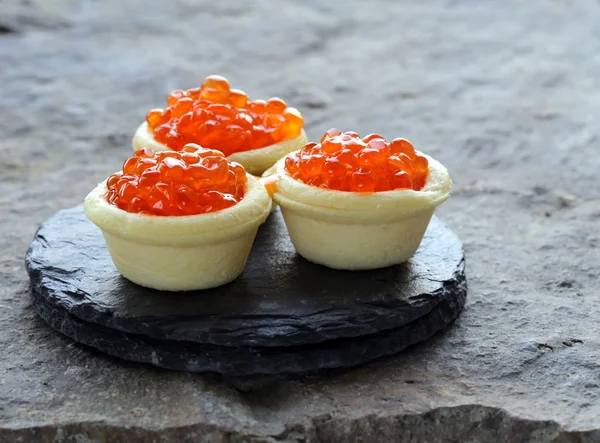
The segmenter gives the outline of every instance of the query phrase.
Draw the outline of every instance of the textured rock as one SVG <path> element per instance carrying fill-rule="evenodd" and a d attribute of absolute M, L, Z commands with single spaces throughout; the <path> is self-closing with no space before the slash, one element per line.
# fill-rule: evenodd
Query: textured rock
<path fill-rule="evenodd" d="M 600 190 L 597 179 L 600 102 L 600 4 L 597 0 L 465 1 L 435 0 L 322 2 L 317 0 L 245 1 L 121 1 L 3 0 L 0 4 L 0 25 L 13 31 L 0 33 L 0 210 L 0 441 L 47 441 L 288 441 L 519 441 L 600 442 L 600 341 L 597 334 L 600 300 L 598 296 Z M 46 326 L 31 309 L 23 258 L 38 225 L 59 209 L 78 205 L 94 184 L 113 172 L 128 153 L 131 134 L 147 110 L 162 103 L 170 88 L 190 87 L 209 72 L 223 73 L 254 96 L 279 95 L 294 102 L 307 117 L 307 132 L 312 139 L 331 126 L 408 138 L 448 166 L 456 187 L 452 198 L 440 208 L 440 215 L 464 242 L 470 293 L 462 316 L 445 332 L 392 358 L 363 368 L 308 377 L 263 379 L 249 383 L 213 376 L 164 371 L 112 359 L 71 342 Z"/>

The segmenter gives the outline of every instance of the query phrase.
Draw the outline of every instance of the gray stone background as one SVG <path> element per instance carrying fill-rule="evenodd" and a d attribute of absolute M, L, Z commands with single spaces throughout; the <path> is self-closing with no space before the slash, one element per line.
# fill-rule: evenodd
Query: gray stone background
<path fill-rule="evenodd" d="M 0 441 L 87 442 L 123 441 L 284 442 L 449 442 L 524 441 L 600 442 L 600 298 L 598 292 L 600 203 L 600 3 L 596 0 L 456 0 L 302 1 L 0 0 Z M 161 105 L 170 89 L 194 87 L 210 73 L 220 73 L 254 97 L 281 96 L 304 113 L 309 136 L 314 139 L 329 127 L 406 137 L 448 166 L 455 184 L 453 196 L 438 212 L 464 240 L 471 289 L 464 314 L 450 329 L 396 357 L 347 372 L 246 382 L 207 375 L 170 372 L 116 360 L 75 344 L 50 330 L 30 309 L 23 257 L 38 224 L 59 209 L 76 205 L 96 183 L 115 170 L 130 152 L 131 135 L 149 108 Z"/>

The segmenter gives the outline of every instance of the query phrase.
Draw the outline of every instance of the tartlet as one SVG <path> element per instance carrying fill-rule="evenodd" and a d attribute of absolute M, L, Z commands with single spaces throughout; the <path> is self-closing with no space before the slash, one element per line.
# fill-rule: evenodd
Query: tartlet
<path fill-rule="evenodd" d="M 147 147 L 156 151 L 172 150 L 179 151 L 186 143 L 195 143 L 207 148 L 217 149 L 224 153 L 229 160 L 240 163 L 250 174 L 259 175 L 281 158 L 289 153 L 299 149 L 307 143 L 306 133 L 303 128 L 303 118 L 295 108 L 288 107 L 284 101 L 278 98 L 272 98 L 268 100 L 250 100 L 243 91 L 231 88 L 227 80 L 221 76 L 211 75 L 204 80 L 201 87 L 184 91 L 180 90 L 172 91 L 167 100 L 167 109 L 154 109 L 148 112 L 146 119 L 137 129 L 132 142 L 134 150 Z"/>
<path fill-rule="evenodd" d="M 274 201 L 279 205 L 291 239 L 298 253 L 310 261 L 336 269 L 357 270 L 381 268 L 406 262 L 419 247 L 435 208 L 448 198 L 451 190 L 451 180 L 445 167 L 434 159 L 415 150 L 408 140 L 396 139 L 388 144 L 379 134 L 372 134 L 362 139 L 354 132 L 343 133 L 333 128 L 325 134 L 319 144 L 312 143 L 282 159 L 265 173 L 263 179 L 271 185 Z"/>
<path fill-rule="evenodd" d="M 246 173 L 240 165 L 224 160 L 222 153 L 189 144 L 182 153 L 171 152 L 155 153 L 148 148 L 140 150 L 123 164 L 123 172 L 114 174 L 89 193 L 84 202 L 84 209 L 89 219 L 101 229 L 115 266 L 124 277 L 142 286 L 165 291 L 182 291 L 204 289 L 218 286 L 234 280 L 243 270 L 259 225 L 265 221 L 271 210 L 271 200 L 265 189 L 256 178 Z"/>

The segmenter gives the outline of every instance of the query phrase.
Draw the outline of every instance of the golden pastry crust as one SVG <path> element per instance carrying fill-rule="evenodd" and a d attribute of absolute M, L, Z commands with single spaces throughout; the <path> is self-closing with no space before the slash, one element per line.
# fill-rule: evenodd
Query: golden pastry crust
<path fill-rule="evenodd" d="M 234 161 L 239 163 L 245 168 L 248 173 L 255 175 L 260 175 L 280 159 L 288 154 L 305 146 L 308 142 L 304 128 L 298 137 L 280 142 L 266 147 L 247 151 L 237 152 L 226 158 L 230 161 Z M 155 140 L 154 136 L 147 124 L 147 122 L 143 122 L 137 129 L 132 142 L 134 151 L 144 147 L 148 147 L 156 152 L 161 151 L 170 150 L 167 146 Z"/>
<path fill-rule="evenodd" d="M 273 197 L 276 202 L 291 210 L 307 211 L 315 217 L 322 219 L 334 219 L 338 222 L 346 221 L 350 223 L 365 222 L 377 222 L 397 219 L 439 205 L 449 197 L 452 183 L 450 179 L 446 168 L 434 159 L 424 154 L 419 153 L 427 158 L 429 164 L 428 179 L 422 190 L 418 191 L 404 189 L 391 191 L 367 193 L 359 193 L 330 190 L 308 185 L 294 179 L 288 175 L 283 167 L 284 158 L 272 168 L 265 172 L 265 176 L 274 171 L 278 170 L 277 190 Z"/>
<path fill-rule="evenodd" d="M 130 213 L 108 203 L 104 197 L 107 191 L 106 182 L 100 183 L 85 199 L 84 208 L 87 215 L 91 220 L 105 231 L 118 236 L 125 237 L 133 241 L 143 243 L 174 246 L 174 245 L 187 246 L 213 243 L 232 238 L 246 231 L 249 226 L 262 223 L 270 211 L 271 204 L 270 199 L 263 186 L 252 176 L 248 176 L 247 188 L 244 196 L 240 202 L 223 210 L 199 215 L 164 217 Z"/>
<path fill-rule="evenodd" d="M 140 285 L 161 290 L 180 291 L 210 288 L 230 282 L 241 274 L 258 228 L 267 218 L 271 209 L 271 200 L 263 186 L 253 176 L 249 176 L 244 198 L 234 206 L 211 213 L 188 216 L 164 217 L 130 213 L 108 203 L 104 197 L 107 190 L 106 182 L 100 183 L 85 199 L 84 208 L 87 215 L 102 231 L 114 264 L 123 276 Z"/>
<path fill-rule="evenodd" d="M 373 269 L 401 263 L 409 259 L 419 246 L 435 208 L 449 197 L 452 183 L 445 167 L 429 156 L 425 156 L 429 163 L 428 179 L 423 189 L 418 191 L 404 189 L 384 192 L 360 193 L 336 191 L 307 185 L 290 177 L 285 171 L 283 159 L 264 174 L 278 173 L 277 190 L 272 197 L 280 207 L 294 246 L 301 255 L 314 262 L 338 269 Z"/>

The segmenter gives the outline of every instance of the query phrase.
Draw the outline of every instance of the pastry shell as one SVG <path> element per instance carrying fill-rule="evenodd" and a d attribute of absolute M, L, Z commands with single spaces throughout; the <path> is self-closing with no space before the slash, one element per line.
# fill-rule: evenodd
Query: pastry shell
<path fill-rule="evenodd" d="M 310 261 L 336 269 L 357 270 L 375 269 L 402 263 L 408 260 L 419 247 L 435 208 L 449 197 L 452 183 L 445 167 L 431 157 L 419 153 L 429 160 L 428 180 L 422 190 L 398 190 L 369 193 L 341 192 L 307 185 L 290 177 L 284 169 L 284 158 L 266 173 L 278 173 L 277 188 L 273 198 L 280 208 L 292 242 L 298 253 Z"/>
<path fill-rule="evenodd" d="M 303 128 L 301 133 L 298 137 L 280 142 L 266 147 L 246 151 L 236 152 L 227 157 L 228 161 L 233 161 L 239 163 L 245 168 L 248 173 L 260 176 L 267 169 L 277 162 L 278 160 L 292 152 L 302 148 L 308 143 L 307 137 Z M 157 141 L 149 127 L 147 122 L 143 122 L 137 129 L 132 142 L 134 151 L 146 147 L 156 151 L 154 152 L 169 150 L 167 146 Z"/>
<path fill-rule="evenodd" d="M 272 202 L 264 187 L 253 177 L 249 175 L 243 199 L 233 206 L 220 211 L 190 216 L 156 216 L 130 213 L 108 203 L 104 197 L 107 191 L 106 182 L 101 183 L 89 193 L 84 202 L 84 209 L 89 219 L 101 229 L 115 266 L 124 277 L 142 286 L 167 291 L 182 291 L 212 288 L 232 281 L 242 272 L 259 226 L 264 222 L 270 213 Z"/>

